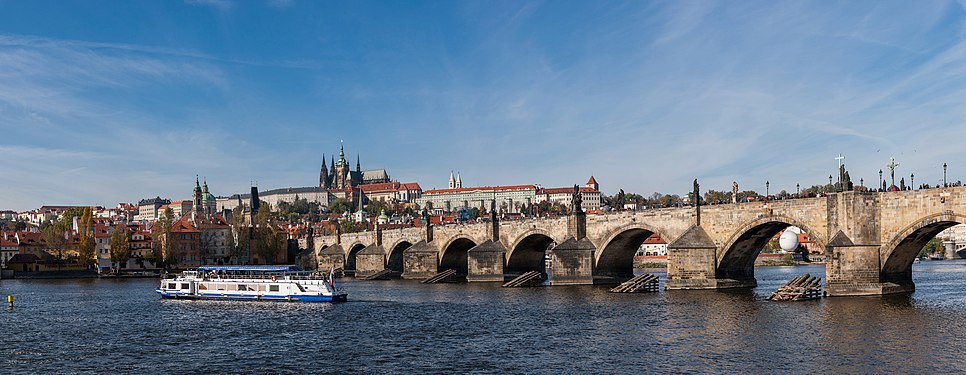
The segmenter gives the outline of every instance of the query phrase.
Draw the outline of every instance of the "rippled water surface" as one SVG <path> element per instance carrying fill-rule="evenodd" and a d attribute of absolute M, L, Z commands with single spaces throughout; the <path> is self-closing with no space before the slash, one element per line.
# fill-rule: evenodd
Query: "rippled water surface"
<path fill-rule="evenodd" d="M 926 262 L 913 266 L 918 290 L 910 295 L 826 299 L 799 303 L 766 302 L 767 295 L 790 278 L 804 273 L 825 274 L 822 266 L 757 268 L 758 289 L 725 291 L 664 291 L 652 294 L 610 294 L 605 287 L 588 286 L 504 289 L 494 284 L 425 285 L 407 281 L 346 281 L 340 285 L 349 292 L 350 302 L 336 305 L 259 302 L 160 301 L 154 292 L 156 280 L 2 280 L 0 295 L 15 294 L 16 308 L 0 312 L 0 372 L 5 373 L 420 373 L 631 373 L 654 372 L 779 373 L 962 373 L 966 366 L 966 261 Z"/>

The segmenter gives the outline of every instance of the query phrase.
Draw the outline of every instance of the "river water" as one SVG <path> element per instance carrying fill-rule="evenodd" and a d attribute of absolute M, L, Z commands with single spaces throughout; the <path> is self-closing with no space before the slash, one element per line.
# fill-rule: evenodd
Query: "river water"
<path fill-rule="evenodd" d="M 966 261 L 923 262 L 914 266 L 915 294 L 880 297 L 831 298 L 815 301 L 783 304 L 764 299 L 785 281 L 804 273 L 824 275 L 824 266 L 758 267 L 758 288 L 727 291 L 665 291 L 649 294 L 611 294 L 606 287 L 590 286 L 504 289 L 490 283 L 426 285 L 408 281 L 345 281 L 340 285 L 350 293 L 348 304 L 307 304 L 268 302 L 161 301 L 154 292 L 157 280 L 2 280 L 0 295 L 15 295 L 15 309 L 0 311 L 0 373 L 381 373 L 634 373 L 961 373 L 966 371 Z"/>

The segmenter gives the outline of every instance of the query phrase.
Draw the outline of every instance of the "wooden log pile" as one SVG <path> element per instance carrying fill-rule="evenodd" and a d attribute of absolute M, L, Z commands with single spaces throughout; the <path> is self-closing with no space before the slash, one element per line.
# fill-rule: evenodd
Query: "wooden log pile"
<path fill-rule="evenodd" d="M 643 274 L 634 277 L 629 280 L 610 290 L 610 292 L 617 293 L 628 293 L 651 292 L 657 292 L 659 289 L 659 277 L 652 274 Z"/>
<path fill-rule="evenodd" d="M 793 279 L 770 295 L 769 300 L 778 301 L 799 301 L 819 299 L 823 297 L 821 278 L 808 274 L 803 275 Z"/>

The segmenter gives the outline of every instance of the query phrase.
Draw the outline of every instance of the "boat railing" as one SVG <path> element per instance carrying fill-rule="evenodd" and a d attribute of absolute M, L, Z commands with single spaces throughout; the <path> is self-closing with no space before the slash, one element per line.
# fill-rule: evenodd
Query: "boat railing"
<path fill-rule="evenodd" d="M 175 279 L 186 280 L 189 276 L 195 280 L 199 279 L 203 281 L 232 280 L 269 280 L 273 281 L 282 280 L 312 280 L 323 281 L 328 280 L 329 275 L 311 272 L 295 272 L 273 273 L 254 273 L 250 274 L 238 273 L 202 273 L 204 272 L 190 275 L 183 275 Z"/>

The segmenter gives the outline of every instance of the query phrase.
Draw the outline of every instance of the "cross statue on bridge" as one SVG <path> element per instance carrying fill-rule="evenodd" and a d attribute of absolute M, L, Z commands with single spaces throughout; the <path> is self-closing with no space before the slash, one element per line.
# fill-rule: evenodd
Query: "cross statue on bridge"
<path fill-rule="evenodd" d="M 890 157 L 890 163 L 886 166 L 890 169 L 890 173 L 892 181 L 892 184 L 894 187 L 895 183 L 895 177 L 894 179 L 895 172 L 895 168 L 899 166 L 899 163 L 896 163 L 894 157 Z"/>
<path fill-rule="evenodd" d="M 835 156 L 835 159 L 836 161 L 837 159 L 840 169 L 843 164 L 843 160 L 846 158 L 840 153 L 836 158 Z"/>

